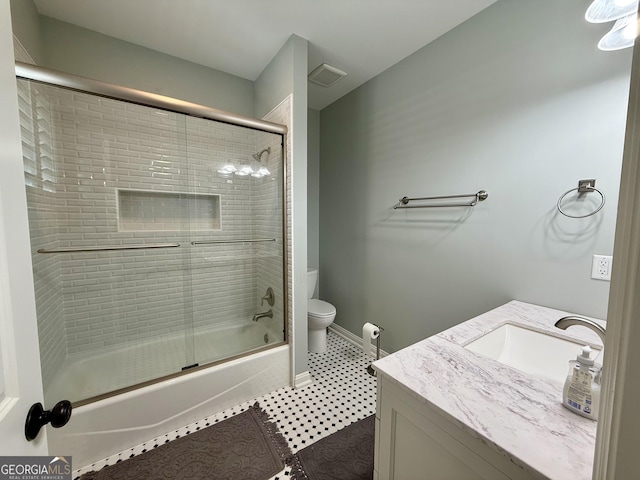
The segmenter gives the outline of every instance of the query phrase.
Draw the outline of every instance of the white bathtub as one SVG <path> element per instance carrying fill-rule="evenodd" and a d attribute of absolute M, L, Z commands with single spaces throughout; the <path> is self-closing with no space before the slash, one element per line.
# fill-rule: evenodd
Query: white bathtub
<path fill-rule="evenodd" d="M 278 343 L 279 339 L 277 333 L 268 329 L 265 323 L 250 322 L 245 324 L 220 326 L 214 329 L 201 329 L 194 332 L 192 339 L 186 340 L 184 333 L 176 333 L 129 343 L 112 348 L 71 355 L 65 361 L 45 390 L 44 395 L 46 405 L 52 405 L 63 399 L 69 400 L 73 403 L 170 375 L 180 371 L 184 367 L 198 362 L 202 365 L 219 361 L 236 356 L 240 353 L 262 349 L 269 344 Z"/>
<path fill-rule="evenodd" d="M 194 372 L 75 408 L 68 424 L 60 429 L 47 428 L 50 454 L 60 456 L 71 455 L 73 459 L 73 469 L 77 469 L 191 423 L 198 420 L 290 384 L 290 345 L 283 345 L 248 356 Z M 82 373 L 78 369 L 90 366 L 86 358 L 65 372 L 67 377 Z M 101 358 L 100 364 L 105 365 L 105 358 Z"/>

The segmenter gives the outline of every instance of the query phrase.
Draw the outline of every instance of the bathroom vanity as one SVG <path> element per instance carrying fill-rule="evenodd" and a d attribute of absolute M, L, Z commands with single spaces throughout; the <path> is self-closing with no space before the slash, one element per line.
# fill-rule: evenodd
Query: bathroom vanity
<path fill-rule="evenodd" d="M 567 372 L 569 358 L 553 355 L 555 342 L 571 341 L 577 349 L 586 344 L 602 349 L 602 342 L 594 332 L 583 327 L 573 327 L 565 331 L 554 327 L 554 322 L 570 313 L 515 301 L 500 307 L 386 357 L 374 363 L 378 378 L 374 479 L 379 480 L 440 479 L 489 480 L 524 479 L 591 480 L 597 422 L 577 415 L 562 406 L 562 380 Z M 512 348 L 511 352 L 504 351 L 494 359 L 472 350 L 486 338 L 491 348 Z M 496 341 L 492 332 L 504 331 L 506 326 L 517 331 L 524 330 L 533 337 L 524 337 L 524 343 L 509 331 Z M 515 358 L 524 353 L 531 365 L 520 366 Z M 561 368 L 559 373 L 550 370 Z"/>

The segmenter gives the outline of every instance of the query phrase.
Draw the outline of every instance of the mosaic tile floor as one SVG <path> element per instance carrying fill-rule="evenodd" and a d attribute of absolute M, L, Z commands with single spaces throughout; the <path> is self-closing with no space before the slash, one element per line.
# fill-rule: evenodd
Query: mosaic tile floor
<path fill-rule="evenodd" d="M 226 419 L 245 410 L 257 401 L 275 422 L 294 453 L 326 436 L 339 430 L 352 423 L 375 413 L 376 379 L 365 372 L 369 362 L 364 356 L 361 349 L 330 331 L 328 337 L 328 352 L 321 354 L 309 353 L 309 369 L 313 379 L 313 385 L 297 390 L 291 387 L 285 387 L 209 417 L 110 457 L 75 471 L 75 478 L 86 472 L 127 459 L 192 432 Z M 290 468 L 286 468 L 270 480 L 283 480 L 289 478 Z"/>

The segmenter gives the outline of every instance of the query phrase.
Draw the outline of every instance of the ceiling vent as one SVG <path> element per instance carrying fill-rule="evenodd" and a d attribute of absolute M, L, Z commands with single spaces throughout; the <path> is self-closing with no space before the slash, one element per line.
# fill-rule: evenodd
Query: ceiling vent
<path fill-rule="evenodd" d="M 319 85 L 323 87 L 328 87 L 332 85 L 347 75 L 346 73 L 338 69 L 327 64 L 323 63 L 312 71 L 308 76 L 309 81 L 315 84 Z"/>

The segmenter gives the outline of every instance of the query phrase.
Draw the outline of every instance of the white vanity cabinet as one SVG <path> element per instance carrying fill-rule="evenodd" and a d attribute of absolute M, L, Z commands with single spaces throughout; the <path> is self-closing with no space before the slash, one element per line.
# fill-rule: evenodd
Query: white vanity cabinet
<path fill-rule="evenodd" d="M 533 476 L 484 444 L 481 440 L 464 431 L 441 414 L 423 402 L 419 401 L 385 375 L 378 373 L 376 424 L 374 480 L 527 480 L 544 478 L 539 476 Z"/>
<path fill-rule="evenodd" d="M 517 301 L 513 301 L 416 343 L 374 362 L 378 383 L 375 459 L 375 480 L 532 480 L 591 480 L 597 423 L 573 413 L 562 406 L 562 385 L 519 370 L 465 348 L 471 342 L 508 323 L 523 328 L 550 335 L 559 335 L 554 322 L 570 313 Z M 598 344 L 597 335 L 590 330 L 576 329 L 571 341 L 578 344 Z"/>
<path fill-rule="evenodd" d="M 467 433 L 424 403 L 418 401 L 384 375 L 378 375 L 378 400 L 376 414 L 376 441 L 374 475 L 375 480 L 527 480 L 542 478 L 532 476 Z"/>

